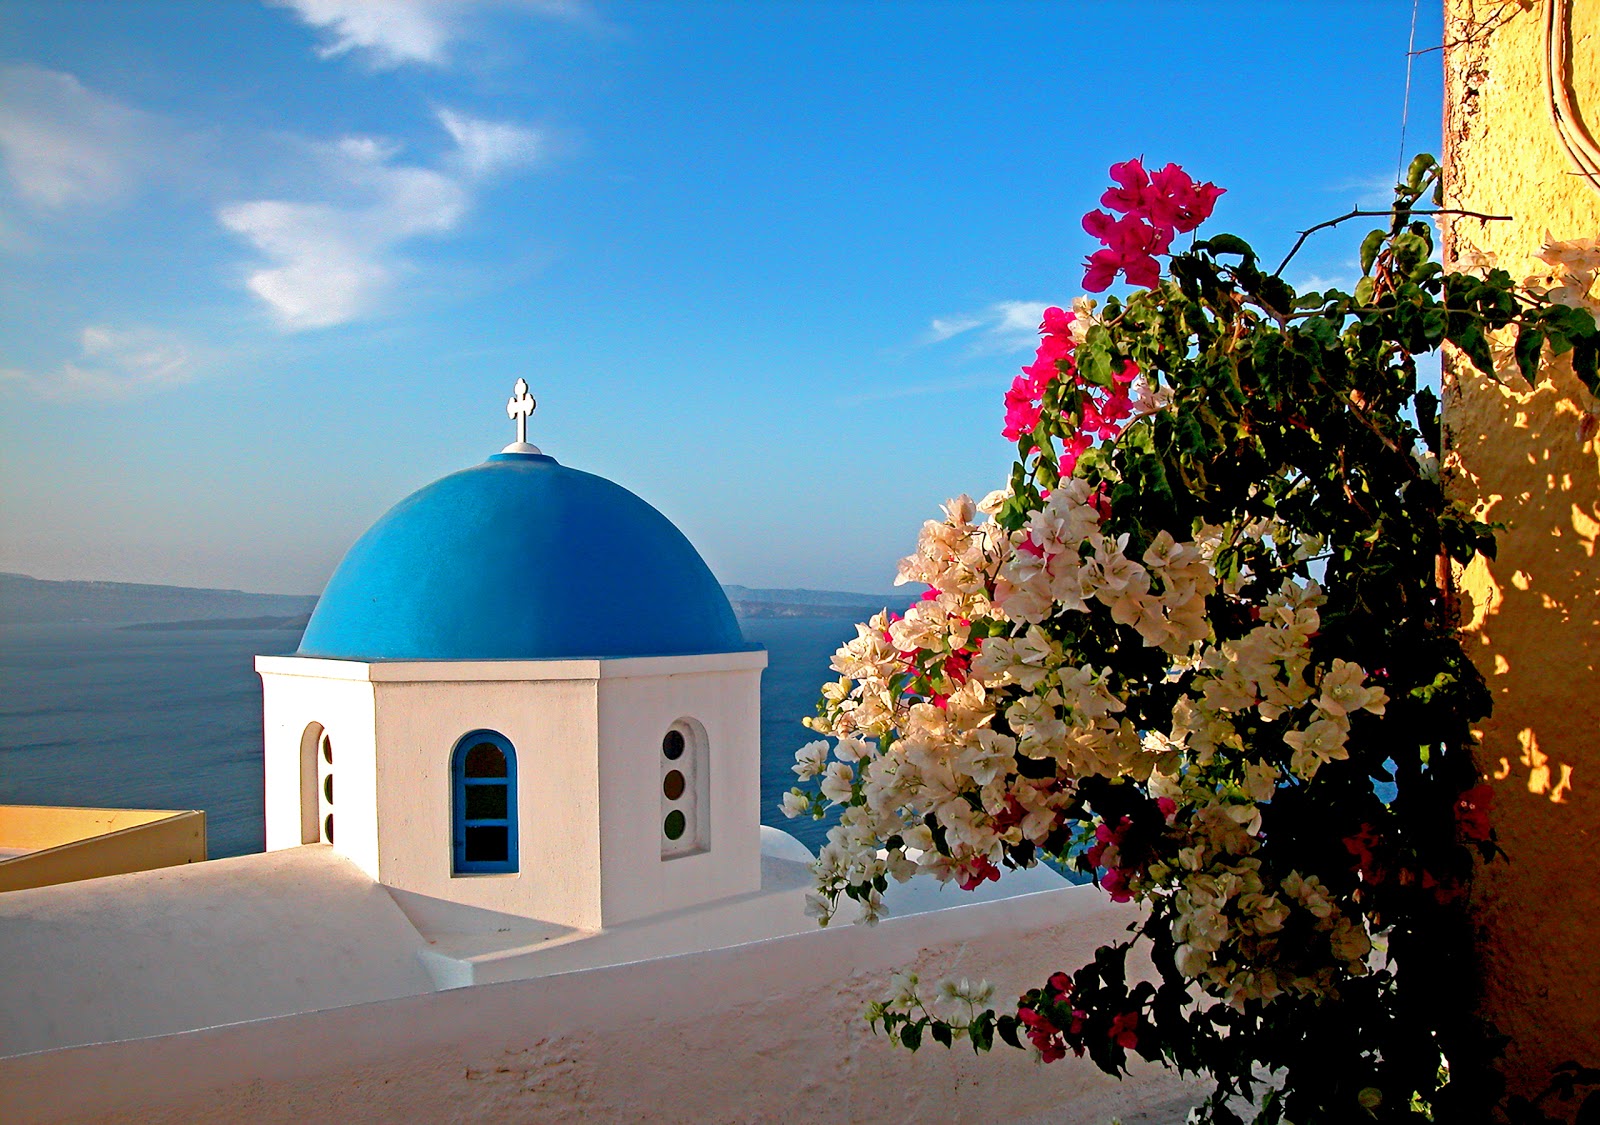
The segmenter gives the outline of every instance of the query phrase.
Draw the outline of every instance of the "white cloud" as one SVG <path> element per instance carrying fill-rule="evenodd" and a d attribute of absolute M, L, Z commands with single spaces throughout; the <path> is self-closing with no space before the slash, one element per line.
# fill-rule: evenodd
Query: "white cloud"
<path fill-rule="evenodd" d="M 1385 209 L 1392 205 L 1396 181 L 1391 173 L 1374 173 L 1368 175 L 1348 178 L 1331 188 L 1334 192 L 1349 193 L 1354 207 L 1362 210 Z"/>
<path fill-rule="evenodd" d="M 544 146 L 542 136 L 534 130 L 508 122 L 493 122 L 474 118 L 446 108 L 437 111 L 437 118 L 456 142 L 459 162 L 469 177 L 478 178 L 509 168 L 533 163 L 542 155 Z"/>
<path fill-rule="evenodd" d="M 1000 301 L 976 312 L 932 319 L 930 329 L 920 342 L 925 346 L 936 344 L 961 336 L 968 336 L 970 355 L 1006 354 L 1032 350 L 1038 343 L 1038 330 L 1046 304 L 1041 302 Z"/>
<path fill-rule="evenodd" d="M 983 322 L 980 318 L 968 316 L 957 316 L 949 318 L 935 318 L 931 321 L 930 330 L 926 338 L 927 343 L 938 343 L 966 332 L 973 328 L 980 326 Z"/>
<path fill-rule="evenodd" d="M 541 147 L 539 134 L 522 126 L 481 120 L 443 109 L 438 119 L 457 144 L 435 167 L 398 162 L 398 149 L 374 138 L 348 138 L 321 151 L 332 183 L 347 199 L 346 203 L 261 200 L 228 204 L 217 212 L 223 227 L 245 237 L 269 262 L 247 274 L 246 287 L 267 305 L 281 326 L 292 331 L 336 326 L 375 313 L 410 266 L 400 255 L 402 245 L 420 237 L 445 235 L 457 227 L 473 205 L 475 187 L 492 172 L 532 161 Z"/>
<path fill-rule="evenodd" d="M 65 362 L 58 371 L 40 376 L 17 368 L 0 368 L 0 385 L 13 385 L 27 390 L 40 397 L 61 400 L 120 400 L 189 382 L 196 366 L 190 348 L 175 334 L 145 327 L 119 329 L 101 325 L 89 325 L 80 332 L 80 354 L 76 360 Z"/>
<path fill-rule="evenodd" d="M 273 0 L 281 6 L 292 8 L 302 22 L 327 33 L 317 53 L 325 58 L 359 52 L 373 67 L 390 68 L 412 63 L 443 67 L 448 65 L 450 44 L 464 35 L 471 12 L 489 5 L 478 0 Z M 500 0 L 499 6 L 529 9 L 551 17 L 573 20 L 588 18 L 588 6 L 576 0 Z"/>
<path fill-rule="evenodd" d="M 17 194 L 32 204 L 50 209 L 111 204 L 129 193 L 155 159 L 162 129 L 156 117 L 126 106 L 86 88 L 73 75 L 26 65 L 0 67 L 0 161 Z"/>

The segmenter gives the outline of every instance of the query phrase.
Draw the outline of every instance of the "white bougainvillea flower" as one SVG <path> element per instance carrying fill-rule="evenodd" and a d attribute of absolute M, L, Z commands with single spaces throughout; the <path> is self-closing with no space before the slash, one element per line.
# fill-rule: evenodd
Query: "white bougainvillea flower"
<path fill-rule="evenodd" d="M 829 753 L 829 745 L 826 740 L 816 740 L 801 747 L 796 753 L 796 762 L 792 769 L 801 781 L 809 780 L 823 772 L 827 764 Z"/>
<path fill-rule="evenodd" d="M 847 803 L 853 795 L 854 772 L 851 766 L 844 762 L 835 761 L 827 764 L 821 776 L 819 787 L 821 792 L 828 800 L 841 804 Z"/>
<path fill-rule="evenodd" d="M 1343 721 L 1334 717 L 1325 717 L 1314 720 L 1305 730 L 1290 730 L 1283 735 L 1283 740 L 1293 751 L 1290 764 L 1293 771 L 1304 780 L 1310 780 L 1324 762 L 1348 758 L 1346 746 L 1348 728 Z"/>
<path fill-rule="evenodd" d="M 1330 715 L 1345 716 L 1363 709 L 1380 716 L 1384 713 L 1388 697 L 1382 688 L 1364 686 L 1365 672 L 1358 664 L 1336 658 L 1321 680 L 1321 693 L 1317 699 L 1317 708 Z"/>

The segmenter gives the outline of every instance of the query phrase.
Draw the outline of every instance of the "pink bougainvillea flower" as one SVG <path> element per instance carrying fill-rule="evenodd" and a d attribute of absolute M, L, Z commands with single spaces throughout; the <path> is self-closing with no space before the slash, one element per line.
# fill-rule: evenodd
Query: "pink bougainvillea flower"
<path fill-rule="evenodd" d="M 1032 432 L 1039 419 L 1041 411 L 1032 379 L 1025 375 L 1016 376 L 1011 388 L 1005 395 L 1006 415 L 1003 436 L 1012 441 L 1018 440 L 1023 433 Z"/>
<path fill-rule="evenodd" d="M 1168 253 L 1171 244 L 1172 232 L 1170 227 L 1157 226 L 1136 215 L 1131 214 L 1112 224 L 1106 229 L 1101 241 L 1126 260 L 1133 257 Z"/>
<path fill-rule="evenodd" d="M 1128 161 L 1112 165 L 1109 171 L 1111 178 L 1118 186 L 1107 190 L 1102 196 L 1100 202 L 1109 209 L 1123 213 L 1135 211 L 1142 208 L 1150 181 L 1141 159 L 1137 158 Z"/>
<path fill-rule="evenodd" d="M 1109 241 L 1108 234 L 1118 221 L 1116 217 L 1102 210 L 1092 210 L 1084 215 L 1082 221 L 1083 229 L 1098 241 L 1105 243 Z"/>
<path fill-rule="evenodd" d="M 964 892 L 974 890 L 984 882 L 991 880 L 998 881 L 1001 873 L 986 856 L 979 856 L 967 862 L 958 884 Z"/>
<path fill-rule="evenodd" d="M 1018 1019 L 1025 1027 L 1027 1036 L 1032 1044 L 1039 1052 L 1043 1062 L 1053 1062 L 1065 1057 L 1066 1046 L 1059 1029 L 1044 1015 L 1031 1007 L 1019 1007 Z"/>
<path fill-rule="evenodd" d="M 1068 336 L 1071 325 L 1075 319 L 1074 313 L 1065 311 L 1061 308 L 1053 306 L 1045 309 L 1039 331 L 1043 334 L 1055 336 Z"/>
<path fill-rule="evenodd" d="M 1488 784 L 1480 784 L 1460 794 L 1455 806 L 1455 815 L 1462 834 L 1468 840 L 1482 842 L 1489 840 L 1492 832 L 1490 818 L 1493 790 Z"/>
<path fill-rule="evenodd" d="M 1099 880 L 1100 885 L 1114 902 L 1129 902 L 1132 897 L 1125 872 L 1120 869 L 1114 868 L 1106 870 Z"/>
<path fill-rule="evenodd" d="M 1088 292 L 1102 292 L 1109 287 L 1122 267 L 1121 257 L 1109 249 L 1103 249 L 1094 253 L 1087 261 L 1082 285 Z"/>
<path fill-rule="evenodd" d="M 1143 255 L 1131 259 L 1122 267 L 1129 284 L 1143 288 L 1153 288 L 1160 283 L 1160 265 L 1153 256 Z"/>
<path fill-rule="evenodd" d="M 1138 1034 L 1139 1014 L 1135 1012 L 1127 1012 L 1114 1016 L 1107 1035 L 1120 1046 L 1129 1050 L 1137 1049 L 1138 1043 Z"/>
<path fill-rule="evenodd" d="M 1227 190 L 1210 183 L 1202 183 L 1195 186 L 1181 202 L 1179 215 L 1173 226 L 1180 233 L 1186 233 L 1193 230 L 1212 215 L 1217 198 Z"/>
<path fill-rule="evenodd" d="M 1065 972 L 1057 971 L 1051 975 L 1047 983 L 1047 990 L 1051 993 L 1053 998 L 1058 1000 L 1063 999 L 1072 992 L 1072 980 Z"/>
<path fill-rule="evenodd" d="M 1344 848 L 1353 856 L 1358 871 L 1363 881 L 1374 885 L 1383 882 L 1387 873 L 1383 866 L 1376 861 L 1375 850 L 1382 840 L 1372 825 L 1364 823 L 1358 832 L 1343 839 Z"/>
<path fill-rule="evenodd" d="M 1092 255 L 1086 265 L 1084 285 L 1090 292 L 1100 292 L 1109 287 L 1119 273 L 1125 275 L 1130 284 L 1150 289 L 1159 282 L 1160 266 L 1156 258 L 1169 252 L 1173 234 L 1191 232 L 1209 217 L 1222 190 L 1212 183 L 1196 183 L 1180 166 L 1171 163 L 1153 173 L 1147 172 L 1138 158 L 1111 166 L 1110 173 L 1115 185 L 1103 194 L 1100 201 L 1107 211 L 1096 210 L 1083 215 L 1082 227 L 1106 247 Z"/>
<path fill-rule="evenodd" d="M 1071 475 L 1083 453 L 1089 448 L 1092 442 L 1088 435 L 1081 432 L 1069 440 L 1065 444 L 1059 459 L 1061 472 L 1064 476 Z"/>

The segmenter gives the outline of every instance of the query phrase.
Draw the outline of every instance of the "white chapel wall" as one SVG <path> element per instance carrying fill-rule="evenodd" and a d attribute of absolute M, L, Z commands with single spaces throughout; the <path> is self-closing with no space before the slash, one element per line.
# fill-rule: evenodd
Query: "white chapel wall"
<path fill-rule="evenodd" d="M 714 656 L 607 661 L 599 687 L 601 853 L 604 921 L 609 926 L 761 889 L 759 685 L 764 651 Z M 663 857 L 662 742 L 674 722 L 690 719 L 702 729 L 705 740 L 700 814 L 706 830 L 705 849 Z"/>
<path fill-rule="evenodd" d="M 375 683 L 378 737 L 381 747 L 379 798 L 380 842 L 377 878 L 389 886 L 462 904 L 589 929 L 600 927 L 599 807 L 596 755 L 596 680 L 578 679 L 445 681 L 397 680 Z M 477 730 L 494 730 L 512 743 L 516 757 L 519 870 L 513 874 L 452 874 L 451 753 L 463 736 Z M 507 676 L 526 665 L 505 668 Z"/>
<path fill-rule="evenodd" d="M 376 878 L 378 860 L 376 826 L 372 814 L 376 784 L 374 686 L 364 678 L 355 678 L 335 662 L 300 660 L 293 658 L 257 658 L 263 682 L 264 759 L 266 849 L 274 850 L 302 845 L 307 821 L 316 817 L 314 810 L 308 818 L 304 805 L 316 799 L 316 779 L 307 787 L 303 775 L 302 739 L 309 724 L 321 725 L 333 747 L 335 847 Z"/>

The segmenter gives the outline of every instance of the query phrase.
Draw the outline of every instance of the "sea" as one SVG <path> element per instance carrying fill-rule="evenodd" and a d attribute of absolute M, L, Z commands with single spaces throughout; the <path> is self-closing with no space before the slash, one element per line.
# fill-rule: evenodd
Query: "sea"
<path fill-rule="evenodd" d="M 215 859 L 264 849 L 261 684 L 253 665 L 254 656 L 290 653 L 299 641 L 295 630 L 225 629 L 145 631 L 97 623 L 0 626 L 0 803 L 205 810 L 209 851 Z M 770 662 L 762 677 L 761 780 L 762 822 L 783 828 L 815 850 L 824 840 L 828 822 L 786 819 L 777 807 L 793 780 L 794 751 L 815 736 L 800 724 L 813 711 L 835 649 L 854 634 L 854 617 L 748 618 L 740 623 L 747 639 L 767 647 Z"/>

